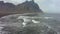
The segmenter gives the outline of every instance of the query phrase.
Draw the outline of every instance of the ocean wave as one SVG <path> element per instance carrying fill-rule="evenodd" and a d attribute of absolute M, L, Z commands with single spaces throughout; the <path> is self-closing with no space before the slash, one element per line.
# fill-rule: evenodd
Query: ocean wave
<path fill-rule="evenodd" d="M 37 29 L 39 29 L 40 31 L 39 26 L 41 28 L 41 31 L 42 33 L 48 33 L 51 32 L 52 34 L 55 34 L 58 33 L 56 31 L 52 29 L 52 27 L 46 23 L 44 22 L 48 22 L 53 20 L 53 17 L 42 17 L 42 16 L 39 17 L 38 16 L 26 16 L 26 15 L 22 15 L 21 14 L 19 15 L 19 14 L 16 15 L 16 14 L 15 15 L 8 15 L 8 16 L 1 17 L 0 20 L 4 24 L 6 23 L 6 26 L 8 28 L 8 27 L 12 27 L 11 30 L 13 27 L 16 27 L 16 28 L 22 28 L 24 30 L 25 27 L 29 29 L 29 26 L 30 28 L 36 27 Z M 50 20 L 51 19 L 51 20 Z M 8 26 L 8 27 L 7 26 Z M 24 28 L 23 27 L 24 27 Z M 52 32 L 51 31 L 52 31 Z M 53 32 L 54 32 L 54 33 Z"/>

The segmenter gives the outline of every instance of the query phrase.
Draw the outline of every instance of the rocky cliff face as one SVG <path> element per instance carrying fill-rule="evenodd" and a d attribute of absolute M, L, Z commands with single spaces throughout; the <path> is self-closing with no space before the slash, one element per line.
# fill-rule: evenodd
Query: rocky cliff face
<path fill-rule="evenodd" d="M 15 5 L 11 3 L 5 3 L 2 1 L 0 1 L 0 14 L 2 12 L 3 14 L 3 12 L 7 13 L 10 12 L 14 12 Z"/>
<path fill-rule="evenodd" d="M 36 3 L 33 2 L 35 1 L 27 1 L 21 4 L 17 5 L 17 9 L 18 13 L 20 11 L 22 11 L 22 13 L 31 13 L 42 12 L 42 11 Z"/>
<path fill-rule="evenodd" d="M 15 12 L 15 8 L 16 6 L 14 4 L 10 3 L 5 3 L 2 1 L 0 1 L 0 17 L 3 16 L 8 15 Z"/>
<path fill-rule="evenodd" d="M 16 5 L 15 5 L 11 3 L 5 3 L 2 1 L 0 1 L 0 17 L 3 16 L 11 14 L 16 14 L 29 13 L 39 13 L 40 12 L 41 14 L 42 11 L 37 4 L 38 3 L 36 3 L 33 1 L 27 1 L 23 3 Z"/>

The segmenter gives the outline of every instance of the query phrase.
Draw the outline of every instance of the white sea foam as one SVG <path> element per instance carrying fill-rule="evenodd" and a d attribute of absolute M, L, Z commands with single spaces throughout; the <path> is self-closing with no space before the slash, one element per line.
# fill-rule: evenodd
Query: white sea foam
<path fill-rule="evenodd" d="M 0 31 L 1 30 L 5 27 L 0 27 Z"/>
<path fill-rule="evenodd" d="M 32 20 L 33 23 L 40 23 L 40 21 Z"/>
<path fill-rule="evenodd" d="M 23 22 L 22 25 L 23 23 L 23 27 L 27 26 L 25 25 L 27 24 Z"/>
<path fill-rule="evenodd" d="M 44 17 L 44 19 L 53 19 L 53 17 Z"/>

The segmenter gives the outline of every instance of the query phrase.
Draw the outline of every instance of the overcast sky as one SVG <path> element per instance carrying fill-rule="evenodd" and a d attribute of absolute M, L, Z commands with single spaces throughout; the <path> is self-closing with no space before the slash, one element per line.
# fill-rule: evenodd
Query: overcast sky
<path fill-rule="evenodd" d="M 44 12 L 53 13 L 60 13 L 60 0 L 35 0 L 35 1 Z M 18 4 L 23 2 L 27 0 L 0 0 L 1 1 L 10 2 L 11 3 Z"/>

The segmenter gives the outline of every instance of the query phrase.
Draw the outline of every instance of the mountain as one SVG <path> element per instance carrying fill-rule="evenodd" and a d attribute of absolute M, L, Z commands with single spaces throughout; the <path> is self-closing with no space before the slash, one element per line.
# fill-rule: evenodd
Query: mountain
<path fill-rule="evenodd" d="M 42 13 L 43 11 L 39 8 L 38 4 L 33 1 L 27 1 L 17 5 L 15 5 L 11 3 L 5 3 L 2 1 L 0 1 L 0 17 L 12 14 L 17 14 L 30 13 L 40 13 L 38 12 Z"/>
<path fill-rule="evenodd" d="M 15 8 L 16 6 L 14 4 L 10 3 L 5 3 L 2 1 L 0 1 L 0 16 L 4 16 L 15 12 Z"/>
<path fill-rule="evenodd" d="M 0 12 L 5 12 L 5 13 L 9 12 L 13 12 L 15 7 L 15 5 L 11 3 L 5 3 L 2 1 L 0 1 Z"/>
<path fill-rule="evenodd" d="M 23 11 L 20 13 L 32 13 L 41 12 L 43 11 L 39 8 L 38 4 L 33 1 L 27 1 L 21 4 L 19 4 L 17 5 L 17 9 L 18 13 L 20 11 Z"/>

